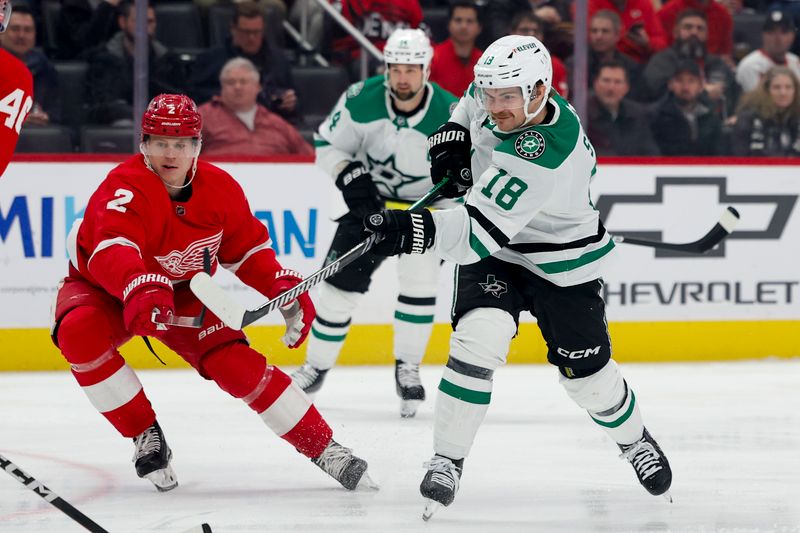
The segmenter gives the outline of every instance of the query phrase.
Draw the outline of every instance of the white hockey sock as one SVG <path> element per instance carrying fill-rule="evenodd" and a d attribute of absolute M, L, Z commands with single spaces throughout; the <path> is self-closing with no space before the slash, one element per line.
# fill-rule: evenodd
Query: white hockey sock
<path fill-rule="evenodd" d="M 352 313 L 358 302 L 363 295 L 355 292 L 344 291 L 326 283 L 322 283 L 319 288 L 318 298 L 315 302 L 317 315 L 312 325 L 311 332 L 308 338 L 306 362 L 319 369 L 331 369 L 335 363 L 350 327 Z"/>
<path fill-rule="evenodd" d="M 479 427 L 484 419 L 491 399 L 493 371 L 456 360 L 451 357 L 448 361 L 437 394 L 434 416 L 434 449 L 435 453 L 454 459 L 464 458 L 468 455 Z"/>
<path fill-rule="evenodd" d="M 410 297 L 398 294 L 397 304 L 394 316 L 394 354 L 396 359 L 409 363 L 418 364 L 422 361 L 431 333 L 434 319 L 435 297 Z"/>
<path fill-rule="evenodd" d="M 598 425 L 616 442 L 620 444 L 629 444 L 639 440 L 642 436 L 644 427 L 641 414 L 633 391 L 629 389 L 617 365 L 614 360 L 610 360 L 601 370 L 585 378 L 569 379 L 560 374 L 560 381 L 571 398 L 580 406 L 587 410 L 593 421 Z"/>

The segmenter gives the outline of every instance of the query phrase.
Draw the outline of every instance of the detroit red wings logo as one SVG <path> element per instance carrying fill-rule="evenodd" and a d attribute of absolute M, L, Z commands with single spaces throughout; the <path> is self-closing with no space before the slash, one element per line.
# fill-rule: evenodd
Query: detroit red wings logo
<path fill-rule="evenodd" d="M 212 265 L 220 246 L 223 232 L 221 231 L 215 235 L 201 239 L 190 244 L 182 251 L 173 250 L 164 256 L 155 256 L 156 260 L 165 271 L 176 277 L 180 277 L 190 272 L 199 271 L 203 271 L 203 250 L 208 247 Z"/>

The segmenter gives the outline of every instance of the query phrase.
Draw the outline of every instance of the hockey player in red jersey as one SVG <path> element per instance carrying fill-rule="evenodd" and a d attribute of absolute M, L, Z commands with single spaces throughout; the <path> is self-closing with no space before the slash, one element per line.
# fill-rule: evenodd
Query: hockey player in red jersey
<path fill-rule="evenodd" d="M 0 101 L 0 176 L 2 176 L 10 160 L 16 146 L 22 124 L 33 106 L 33 83 L 32 76 L 25 64 L 4 49 L 0 48 Z M 4 31 L 9 23 L 11 14 L 11 0 L 0 0 L 0 34 Z"/>
<path fill-rule="evenodd" d="M 202 306 L 189 289 L 188 279 L 202 269 L 207 249 L 213 271 L 219 264 L 271 299 L 302 281 L 302 276 L 278 263 L 266 227 L 253 216 L 242 190 L 228 173 L 197 158 L 201 147 L 201 118 L 193 101 L 184 95 L 164 94 L 152 99 L 142 119 L 141 152 L 113 169 L 90 198 L 83 219 L 68 236 L 70 255 L 69 274 L 59 287 L 55 309 L 53 338 L 90 401 L 123 436 L 134 439 L 136 473 L 153 482 L 158 490 L 167 492 L 178 485 L 169 461 L 172 454 L 139 379 L 117 350 L 134 335 L 155 337 L 181 356 L 202 376 L 251 407 L 272 430 L 348 489 L 370 482 L 366 462 L 332 439 L 332 430 L 303 391 L 286 374 L 249 346 L 243 332 L 229 329 L 209 311 L 200 329 L 161 325 L 172 315 L 199 316 Z M 282 310 L 287 328 L 283 342 L 294 349 L 304 341 L 316 312 L 307 293 Z"/>

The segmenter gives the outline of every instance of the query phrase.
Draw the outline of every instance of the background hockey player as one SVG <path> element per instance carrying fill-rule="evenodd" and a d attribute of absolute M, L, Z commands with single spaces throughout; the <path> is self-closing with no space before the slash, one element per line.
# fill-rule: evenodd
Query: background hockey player
<path fill-rule="evenodd" d="M 386 201 L 398 200 L 412 203 L 429 190 L 426 138 L 448 119 L 455 97 L 428 80 L 432 49 L 428 38 L 422 30 L 402 29 L 392 33 L 384 48 L 385 76 L 376 76 L 351 86 L 342 96 L 326 120 L 321 124 L 315 139 L 317 164 L 335 179 L 336 185 L 341 191 L 349 212 L 340 219 L 327 259 L 331 262 L 362 240 L 361 220 L 364 214 L 381 209 Z M 401 400 L 401 416 L 413 416 L 425 393 L 419 378 L 419 367 L 432 330 L 438 272 L 440 260 L 430 255 L 401 257 L 397 267 L 399 291 L 394 317 L 394 347 L 396 388 Z M 317 302 L 318 315 L 312 326 L 306 362 L 292 377 L 307 393 L 316 392 L 320 388 L 328 370 L 334 365 L 349 328 L 353 311 L 370 285 L 372 275 L 384 258 L 373 254 L 367 254 L 320 286 Z"/>
<path fill-rule="evenodd" d="M 548 50 L 534 37 L 506 36 L 489 46 L 474 68 L 475 80 L 447 123 L 429 141 L 432 180 L 436 182 L 450 174 L 449 196 L 463 194 L 473 183 L 459 178 L 471 167 L 479 177 L 462 207 L 431 213 L 425 210 L 379 212 L 365 218 L 366 228 L 383 233 L 386 239 L 376 247 L 376 252 L 391 255 L 432 247 L 436 255 L 458 264 L 450 354 L 440 385 L 435 409 L 434 452 L 420 488 L 428 502 L 424 518 L 429 518 L 439 505 L 451 504 L 457 492 L 464 462 L 490 403 L 493 371 L 506 361 L 510 340 L 516 335 L 520 311 L 528 310 L 535 316 L 548 348 L 548 361 L 558 367 L 560 381 L 569 396 L 618 444 L 644 487 L 653 495 L 666 493 L 672 480 L 668 461 L 644 427 L 637 400 L 611 357 L 599 269 L 614 246 L 590 202 L 589 183 L 596 169 L 595 153 L 573 109 L 551 88 L 552 70 Z"/>
<path fill-rule="evenodd" d="M 250 348 L 243 333 L 226 327 L 209 311 L 201 329 L 157 326 L 170 315 L 199 316 L 202 306 L 189 289 L 187 281 L 203 267 L 204 250 L 208 250 L 213 271 L 220 264 L 266 296 L 271 298 L 303 281 L 297 273 L 283 268 L 276 259 L 266 227 L 252 215 L 240 186 L 226 172 L 197 158 L 201 148 L 201 118 L 193 101 L 184 95 L 162 94 L 152 100 L 142 118 L 141 152 L 113 169 L 90 198 L 82 222 L 71 231 L 68 243 L 70 254 L 69 274 L 59 287 L 55 309 L 53 338 L 92 405 L 124 436 L 135 440 L 135 471 L 164 491 L 177 487 L 177 480 L 170 464 L 171 452 L 140 381 L 117 349 L 134 335 L 156 337 L 188 362 L 201 375 L 252 408 L 274 432 L 350 490 L 363 478 L 367 482 L 366 462 L 332 440 L 332 430 L 303 391 L 278 368 L 268 363 L 262 355 Z M 302 295 L 282 311 L 287 327 L 283 342 L 294 349 L 304 341 L 315 313 L 309 295 Z"/>
<path fill-rule="evenodd" d="M 31 73 L 25 64 L 4 49 L 0 47 L 0 105 L 0 176 L 2 176 L 11 158 L 17 143 L 22 125 L 33 105 L 33 81 Z M 0 0 L 0 33 L 4 32 L 10 20 L 12 7 L 10 0 Z"/>

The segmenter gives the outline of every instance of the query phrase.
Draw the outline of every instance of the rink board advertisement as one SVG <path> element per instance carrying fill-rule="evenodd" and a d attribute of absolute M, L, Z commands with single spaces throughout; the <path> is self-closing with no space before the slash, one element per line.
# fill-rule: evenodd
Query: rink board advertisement
<path fill-rule="evenodd" d="M 691 242 L 709 231 L 728 204 L 742 215 L 736 231 L 724 244 L 703 256 L 680 255 L 627 244 L 618 244 L 604 276 L 604 292 L 616 357 L 625 360 L 721 359 L 774 356 L 800 356 L 800 268 L 800 221 L 797 204 L 800 193 L 800 166 L 709 165 L 699 164 L 654 165 L 600 164 L 592 186 L 592 196 L 607 229 L 614 234 L 673 242 Z M 34 162 L 11 164 L 0 182 L 0 351 L 0 368 L 60 368 L 61 360 L 47 339 L 51 304 L 57 283 L 66 273 L 65 237 L 75 220 L 81 217 L 89 196 L 115 163 L 109 162 Z M 329 178 L 309 163 L 219 163 L 242 184 L 255 215 L 269 228 L 280 262 L 307 275 L 320 268 L 335 228 L 329 217 L 341 209 L 341 199 Z M 339 362 L 391 362 L 391 328 L 397 286 L 391 259 L 376 274 L 370 291 L 353 317 L 354 326 Z M 428 350 L 428 361 L 446 360 L 453 268 L 446 265 L 441 273 L 434 335 Z M 298 363 L 303 353 L 279 348 L 279 315 L 267 317 L 248 331 L 256 346 L 271 351 L 276 362 Z M 532 317 L 525 315 L 510 361 L 543 361 L 545 351 Z M 258 305 L 264 299 L 240 284 L 231 274 L 218 274 L 218 282 L 248 306 Z M 138 345 L 122 351 L 142 360 L 141 366 L 152 365 Z"/>

